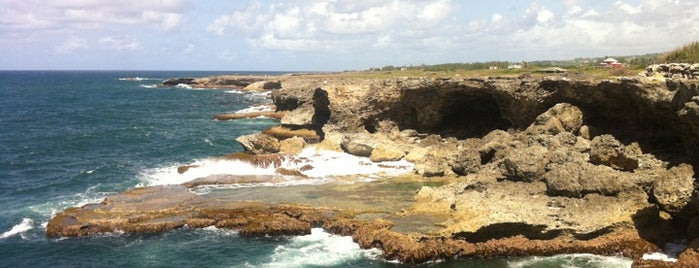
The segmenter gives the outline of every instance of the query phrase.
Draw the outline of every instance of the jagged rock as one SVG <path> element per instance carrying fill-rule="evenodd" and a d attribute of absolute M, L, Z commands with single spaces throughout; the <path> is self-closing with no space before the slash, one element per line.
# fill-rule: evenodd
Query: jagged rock
<path fill-rule="evenodd" d="M 262 133 L 273 137 L 279 140 L 283 140 L 291 138 L 296 137 L 302 138 L 306 143 L 313 144 L 320 142 L 321 138 L 318 134 L 316 130 L 304 128 L 296 128 L 292 129 L 288 127 L 280 126 L 275 126 L 263 131 Z"/>
<path fill-rule="evenodd" d="M 279 140 L 269 135 L 261 133 L 252 134 L 241 136 L 236 139 L 243 147 L 246 152 L 253 154 L 278 153 L 280 149 L 280 145 Z"/>
<path fill-rule="evenodd" d="M 544 133 L 553 135 L 565 131 L 573 133 L 577 132 L 583 124 L 583 112 L 577 107 L 567 103 L 559 103 L 554 106 L 541 115 L 537 116 L 533 124 L 526 130 L 533 133 Z"/>
<path fill-rule="evenodd" d="M 482 138 L 483 144 L 478 150 L 480 154 L 481 162 L 483 164 L 500 160 L 506 156 L 511 148 L 509 145 L 511 144 L 514 138 L 511 134 L 501 130 L 494 130 Z"/>
<path fill-rule="evenodd" d="M 677 215 L 690 203 L 694 189 L 694 174 L 692 166 L 686 164 L 682 164 L 668 170 L 665 174 L 656 180 L 653 185 L 653 195 L 662 209 L 673 215 Z"/>
<path fill-rule="evenodd" d="M 546 147 L 540 146 L 532 146 L 525 149 L 513 150 L 499 163 L 503 169 L 503 174 L 507 179 L 515 181 L 525 181 L 530 182 L 544 179 L 540 176 L 545 173 L 545 169 L 550 161 L 549 151 Z"/>
<path fill-rule="evenodd" d="M 435 177 L 442 176 L 446 175 L 444 170 L 440 164 L 433 161 L 428 161 L 416 164 L 414 168 L 416 173 L 417 174 L 426 177 Z"/>
<path fill-rule="evenodd" d="M 405 150 L 395 146 L 388 146 L 384 144 L 381 144 L 371 151 L 370 155 L 370 159 L 372 162 L 395 161 L 402 159 L 405 155 Z"/>
<path fill-rule="evenodd" d="M 281 141 L 280 142 L 279 152 L 292 155 L 298 154 L 304 149 L 307 144 L 305 140 L 302 138 L 297 136 L 297 137 L 288 138 Z"/>
<path fill-rule="evenodd" d="M 312 124 L 312 118 L 315 113 L 315 111 L 312 106 L 306 106 L 287 112 L 281 120 L 281 123 L 287 125 L 296 125 L 303 126 Z"/>
<path fill-rule="evenodd" d="M 300 171 L 299 170 L 282 168 L 277 168 L 275 171 L 275 173 L 280 175 L 287 176 L 291 176 L 304 177 L 302 178 L 308 177 Z"/>
<path fill-rule="evenodd" d="M 163 85 L 168 86 L 175 86 L 179 84 L 193 84 L 195 79 L 196 78 L 174 78 L 170 79 L 167 79 L 162 82 Z"/>
<path fill-rule="evenodd" d="M 183 166 L 179 166 L 177 169 L 178 174 L 182 174 L 188 171 L 189 169 L 194 168 L 201 167 L 198 165 L 187 165 Z"/>
<path fill-rule="evenodd" d="M 687 247 L 678 257 L 677 264 L 676 262 L 677 267 L 699 267 L 699 239 L 694 239 Z"/>
<path fill-rule="evenodd" d="M 341 144 L 341 148 L 347 153 L 358 156 L 362 156 L 367 157 L 371 156 L 372 152 L 374 149 L 374 141 L 369 140 L 365 137 L 358 135 L 352 136 L 346 136 L 343 140 Z"/>
<path fill-rule="evenodd" d="M 408 153 L 405 157 L 404 159 L 410 162 L 416 163 L 417 162 L 424 161 L 424 160 L 427 156 L 429 152 L 430 151 L 426 148 L 422 147 L 413 147 Z"/>
<path fill-rule="evenodd" d="M 470 149 L 461 150 L 450 164 L 453 172 L 459 175 L 466 175 L 478 172 L 481 167 L 481 157 L 479 152 L 472 148 L 468 148 Z"/>
<path fill-rule="evenodd" d="M 248 85 L 243 88 L 244 91 L 263 91 L 267 90 L 280 89 L 281 87 L 281 82 L 277 81 L 258 81 Z"/>
<path fill-rule="evenodd" d="M 605 165 L 619 170 L 632 171 L 638 168 L 639 163 L 637 157 L 642 154 L 637 144 L 633 145 L 625 146 L 611 135 L 602 135 L 594 138 L 591 143 L 590 158 L 591 163 L 599 165 Z"/>
<path fill-rule="evenodd" d="M 271 118 L 280 119 L 284 117 L 285 113 L 284 112 L 262 111 L 260 112 L 238 113 L 228 113 L 215 115 L 213 119 L 220 120 L 229 120 L 248 119 L 262 117 L 267 117 Z"/>
<path fill-rule="evenodd" d="M 562 196 L 579 198 L 591 193 L 595 193 L 610 196 L 616 195 L 621 192 L 635 185 L 635 181 L 629 177 L 631 175 L 618 171 L 606 166 L 600 166 L 577 162 L 565 162 L 561 164 L 554 164 L 549 167 L 550 171 L 543 175 L 547 188 L 547 194 L 553 196 Z"/>

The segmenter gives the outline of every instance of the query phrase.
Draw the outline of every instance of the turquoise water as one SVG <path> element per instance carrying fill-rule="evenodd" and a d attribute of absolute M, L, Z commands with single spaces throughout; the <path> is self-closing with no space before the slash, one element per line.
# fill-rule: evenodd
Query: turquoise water
<path fill-rule="evenodd" d="M 196 160 L 235 152 L 242 149 L 235 141 L 235 137 L 260 131 L 277 122 L 267 119 L 232 121 L 214 121 L 212 115 L 248 108 L 268 101 L 263 95 L 243 94 L 222 90 L 203 90 L 180 88 L 154 88 L 150 86 L 167 78 L 221 74 L 211 72 L 65 71 L 1 71 L 0 76 L 0 210 L 0 267 L 327 267 L 394 267 L 402 264 L 384 261 L 377 250 L 361 250 L 347 237 L 332 236 L 315 228 L 312 235 L 300 237 L 243 238 L 231 231 L 212 228 L 200 229 L 184 229 L 158 234 L 108 234 L 79 238 L 47 239 L 44 234 L 46 223 L 52 215 L 68 207 L 101 201 L 105 196 L 147 183 L 153 170 L 191 163 Z M 543 259 L 453 260 L 422 265 L 429 267 L 565 267 L 608 267 L 612 264 L 628 267 L 628 261 L 621 259 L 598 259 L 593 256 L 562 256 Z M 119 80 L 126 77 L 143 77 L 140 81 Z"/>

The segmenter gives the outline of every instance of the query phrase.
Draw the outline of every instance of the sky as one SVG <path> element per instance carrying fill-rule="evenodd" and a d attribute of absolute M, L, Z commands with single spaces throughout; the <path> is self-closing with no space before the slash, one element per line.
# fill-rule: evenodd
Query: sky
<path fill-rule="evenodd" d="M 198 70 L 249 71 L 330 71 L 359 70 L 390 65 L 400 66 L 463 62 L 557 60 L 664 52 L 699 39 L 699 0 L 540 0 L 536 1 L 520 0 L 469 1 L 449 0 L 297 0 L 279 1 L 255 0 L 230 1 L 159 0 L 0 0 L 0 70 Z"/>

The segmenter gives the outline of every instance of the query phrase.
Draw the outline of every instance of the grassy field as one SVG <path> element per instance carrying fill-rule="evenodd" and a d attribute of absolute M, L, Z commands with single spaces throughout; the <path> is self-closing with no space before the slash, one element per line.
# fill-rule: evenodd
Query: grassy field
<path fill-rule="evenodd" d="M 604 68 L 580 67 L 572 67 L 564 68 L 568 71 L 564 73 L 552 73 L 542 72 L 548 67 L 527 67 L 529 68 L 515 69 L 453 69 L 436 71 L 414 68 L 408 68 L 401 70 L 397 69 L 393 70 L 348 71 L 336 74 L 339 76 L 343 76 L 359 78 L 375 78 L 373 79 L 386 78 L 415 77 L 433 78 L 454 77 L 510 77 L 529 76 L 536 77 L 556 75 L 575 77 L 579 77 L 602 78 L 620 76 L 634 76 L 645 69 L 640 67 L 616 69 Z"/>

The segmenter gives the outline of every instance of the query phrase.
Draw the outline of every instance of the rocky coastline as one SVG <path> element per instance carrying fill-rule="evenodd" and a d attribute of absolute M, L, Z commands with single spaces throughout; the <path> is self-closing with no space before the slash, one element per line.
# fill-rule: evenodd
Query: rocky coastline
<path fill-rule="evenodd" d="M 185 227 L 193 228 L 211 226 L 238 230 L 241 235 L 297 235 L 310 233 L 312 227 L 322 227 L 332 233 L 352 236 L 361 247 L 382 249 L 385 258 L 414 263 L 465 256 L 482 257 L 548 255 L 568 253 L 588 253 L 626 256 L 634 259 L 636 267 L 699 267 L 699 189 L 696 180 L 699 175 L 699 81 L 692 76 L 656 75 L 652 73 L 674 69 L 655 66 L 638 76 L 597 79 L 570 76 L 465 78 L 461 77 L 437 77 L 365 78 L 348 76 L 312 75 L 268 77 L 253 81 L 245 77 L 234 83 L 229 78 L 173 79 L 170 83 L 209 86 L 225 80 L 226 84 L 270 90 L 275 109 L 268 114 L 242 115 L 238 118 L 269 116 L 280 118 L 280 125 L 267 131 L 237 138 L 247 152 L 230 156 L 258 165 L 278 165 L 279 158 L 290 157 L 309 146 L 365 157 L 376 163 L 404 159 L 414 164 L 414 173 L 423 181 L 448 178 L 449 183 L 419 188 L 410 206 L 387 217 L 366 217 L 367 211 L 253 201 L 234 202 L 193 194 L 189 189 L 204 184 L 247 183 L 274 180 L 276 176 L 205 178 L 181 185 L 136 188 L 105 199 L 102 203 L 67 209 L 54 217 L 47 226 L 47 236 L 80 236 L 106 232 L 157 232 Z M 657 251 L 666 243 L 683 239 L 689 244 L 675 263 L 641 260 L 643 254 Z M 426 216 L 442 218 L 434 230 L 427 232 L 400 232 L 392 219 Z M 304 170 L 279 170 L 279 176 L 305 177 Z"/>

